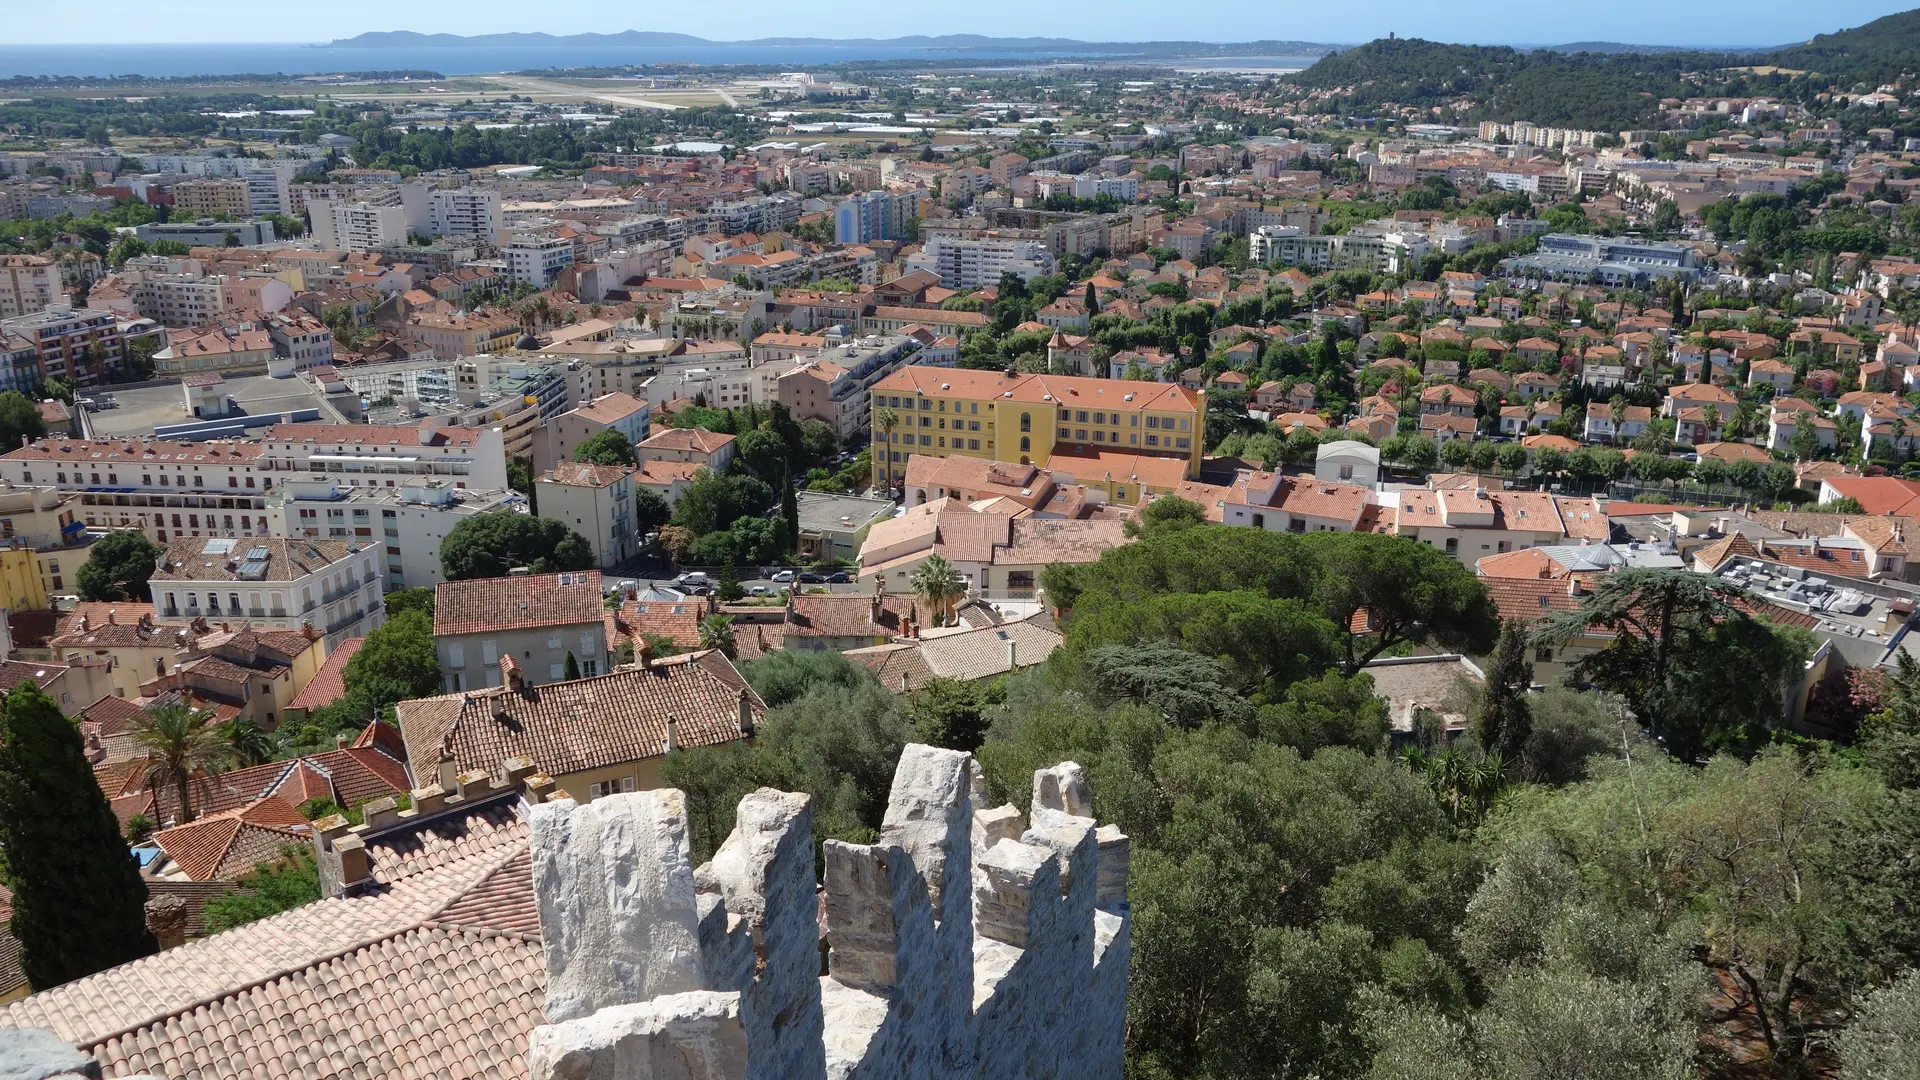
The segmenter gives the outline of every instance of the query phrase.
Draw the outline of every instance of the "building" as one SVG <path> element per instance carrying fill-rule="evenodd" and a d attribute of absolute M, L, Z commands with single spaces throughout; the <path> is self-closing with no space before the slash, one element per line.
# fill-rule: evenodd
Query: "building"
<path fill-rule="evenodd" d="M 82 440 L 49 437 L 0 456 L 0 478 L 16 486 L 49 486 L 79 494 L 79 509 L 87 528 L 138 528 L 160 544 L 179 537 L 263 538 L 269 535 L 265 498 L 274 485 L 274 473 L 264 465 L 262 444 L 216 440 L 196 443 L 164 440 Z"/>
<path fill-rule="evenodd" d="M 518 281 L 538 289 L 548 288 L 559 273 L 574 263 L 574 246 L 571 238 L 523 234 L 514 238 L 501 249 L 506 262 L 508 275 Z"/>
<path fill-rule="evenodd" d="M 442 579 L 439 551 L 447 535 L 462 522 L 481 514 L 526 512 L 526 498 L 513 490 L 456 487 L 449 478 L 406 477 L 397 487 L 354 486 L 333 478 L 284 480 L 266 499 L 270 534 L 297 539 L 324 539 L 378 545 L 384 549 L 387 588 L 396 589 L 437 585 Z"/>
<path fill-rule="evenodd" d="M 336 249 L 353 252 L 364 252 L 407 243 L 409 233 L 406 212 L 396 198 L 390 203 L 328 199 L 308 199 L 307 204 L 313 241 L 322 249 Z"/>
<path fill-rule="evenodd" d="M 447 692 L 451 694 L 503 685 L 503 657 L 513 659 L 525 682 L 555 682 L 564 678 L 566 659 L 572 656 L 582 677 L 606 673 L 611 666 L 602 602 L 601 575 L 597 570 L 571 573 L 527 575 L 439 583 L 435 591 L 434 635 Z"/>
<path fill-rule="evenodd" d="M 874 384 L 873 409 L 887 408 L 895 424 L 875 437 L 875 466 L 881 483 L 902 481 L 909 456 L 958 454 L 1040 466 L 1104 489 L 1114 502 L 1136 502 L 1142 484 L 1170 490 L 1180 478 L 1197 478 L 1204 440 L 1204 403 L 1201 394 L 1175 384 L 993 372 L 908 365 Z M 1173 484 L 1160 475 L 1171 467 Z"/>
<path fill-rule="evenodd" d="M 776 382 L 778 402 L 797 420 L 813 419 L 828 424 L 843 442 L 865 435 L 870 425 L 870 389 L 883 378 L 911 362 L 921 349 L 921 342 L 904 334 L 850 339 L 817 355 L 780 375 Z"/>
<path fill-rule="evenodd" d="M 796 496 L 799 526 L 799 555 L 822 562 L 841 560 L 850 562 L 857 557 L 871 524 L 891 516 L 897 506 L 892 500 L 852 495 L 840 495 L 802 490 Z"/>
<path fill-rule="evenodd" d="M 911 573 L 932 554 L 942 555 L 967 579 L 970 591 L 977 597 L 1028 601 L 1034 597 L 1042 570 L 1053 563 L 1078 564 L 1096 562 L 1103 552 L 1127 542 L 1122 521 L 1112 517 L 1078 520 L 1014 517 L 1004 513 L 976 512 L 950 498 L 911 508 L 905 514 L 872 524 L 859 555 L 859 577 L 887 594 L 911 594 Z"/>
<path fill-rule="evenodd" d="M 1314 479 L 1334 483 L 1351 484 L 1370 489 L 1379 487 L 1380 455 L 1378 449 L 1365 443 L 1351 440 L 1341 440 L 1322 444 L 1317 448 L 1314 472 Z"/>
<path fill-rule="evenodd" d="M 919 252 L 908 257 L 905 266 L 908 271 L 923 270 L 937 274 L 943 287 L 956 290 L 977 288 L 997 283 L 1003 274 L 1011 273 L 1024 280 L 1056 273 L 1057 263 L 1044 241 L 1000 236 L 989 231 L 968 237 L 939 236 L 928 241 Z"/>
<path fill-rule="evenodd" d="M 901 239 L 907 235 L 909 223 L 918 216 L 918 194 L 914 192 L 890 193 L 879 189 L 849 196 L 834 207 L 834 239 L 837 244 L 859 244 L 877 240 Z"/>
<path fill-rule="evenodd" d="M 399 191 L 412 231 L 433 238 L 448 236 L 473 237 L 490 245 L 498 243 L 504 224 L 504 214 L 497 190 L 488 187 L 430 188 L 420 184 L 404 184 Z"/>
<path fill-rule="evenodd" d="M 318 629 L 266 630 L 244 624 L 189 639 L 164 670 L 149 671 L 138 688 L 141 699 L 179 694 L 196 705 L 255 722 L 269 731 L 278 726 L 286 710 L 322 666 L 326 651 Z"/>
<path fill-rule="evenodd" d="M 616 793 L 659 789 L 661 761 L 670 750 L 715 745 L 751 737 L 767 708 L 722 653 L 709 651 L 673 657 L 569 681 L 528 679 L 509 656 L 508 682 L 503 686 L 402 703 L 397 712 L 414 768 L 424 776 L 436 775 L 447 759 L 461 772 L 480 768 L 484 761 L 520 757 L 549 763 L 542 766 L 558 790 L 582 803 Z"/>
<path fill-rule="evenodd" d="M 30 345 L 35 372 L 26 385 L 33 385 L 56 378 L 78 388 L 91 388 L 117 373 L 125 360 L 128 336 L 116 314 L 107 310 L 75 309 L 65 304 L 54 304 L 34 313 L 0 320 L 0 338 L 18 338 Z M 15 382 L 19 383 L 23 375 L 15 359 Z"/>
<path fill-rule="evenodd" d="M 59 266 L 50 258 L 36 255 L 0 255 L 0 321 L 37 313 L 60 301 L 64 294 Z"/>
<path fill-rule="evenodd" d="M 217 216 L 230 219 L 245 219 L 251 215 L 248 181 L 235 178 L 207 178 L 180 182 L 169 189 L 176 212 L 194 216 Z"/>
<path fill-rule="evenodd" d="M 324 635 L 329 649 L 348 637 L 363 637 L 384 623 L 384 571 L 373 545 L 352 541 L 263 538 L 240 540 L 223 538 L 172 539 L 149 581 L 158 619 L 245 622 L 258 629 L 296 629 L 307 626 Z"/>
<path fill-rule="evenodd" d="M 1585 283 L 1594 282 L 1613 287 L 1631 286 L 1675 277 L 1690 281 L 1701 273 L 1694 247 L 1683 243 L 1558 233 L 1541 235 L 1535 253 L 1502 260 L 1501 269 L 1509 277 Z"/>
<path fill-rule="evenodd" d="M 717 473 L 724 472 L 732 460 L 735 450 L 735 435 L 711 432 L 700 428 L 667 428 L 651 436 L 636 447 L 636 456 L 641 463 L 652 461 L 691 464 L 709 469 Z"/>
<path fill-rule="evenodd" d="M 193 247 L 200 246 L 213 247 L 236 246 L 256 247 L 271 244 L 276 238 L 271 221 L 217 222 L 210 218 L 191 221 L 177 221 L 143 224 L 135 228 L 135 235 L 144 242 L 173 241 Z M 230 236 L 235 243 L 227 243 Z M 323 248 L 337 245 L 323 244 Z"/>
<path fill-rule="evenodd" d="M 636 556 L 639 544 L 633 513 L 633 470 L 623 467 L 564 462 L 535 479 L 535 496 L 543 517 L 563 521 L 588 540 L 597 567 L 607 571 L 624 563 Z"/>
<path fill-rule="evenodd" d="M 571 460 L 574 452 L 583 442 L 607 431 L 617 431 L 636 447 L 645 442 L 650 434 L 650 403 L 623 392 L 614 392 L 601 395 L 586 403 L 546 421 L 543 432 L 533 439 L 534 469 L 541 473 Z"/>
<path fill-rule="evenodd" d="M 498 428 L 443 427 L 428 425 L 419 427 L 293 423 L 269 427 L 256 445 L 260 469 L 271 475 L 333 478 L 348 486 L 398 487 L 409 479 L 445 478 L 457 489 L 473 488 L 497 490 L 509 488 L 503 434 Z"/>

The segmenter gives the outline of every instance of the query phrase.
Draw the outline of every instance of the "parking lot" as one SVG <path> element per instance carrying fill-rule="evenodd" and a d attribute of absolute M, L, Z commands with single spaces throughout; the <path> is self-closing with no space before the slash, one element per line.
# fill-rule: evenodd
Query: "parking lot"
<path fill-rule="evenodd" d="M 104 437 L 123 436 L 151 436 L 157 426 L 189 422 L 192 418 L 186 411 L 183 387 L 178 381 L 161 385 L 130 388 L 107 386 L 98 389 L 97 394 L 111 394 L 118 403 L 118 408 L 97 410 L 88 413 L 88 422 L 95 435 Z M 241 412 L 247 415 L 272 415 L 320 406 L 318 396 L 303 382 L 297 379 L 273 379 L 264 375 L 230 377 L 225 384 L 227 393 L 235 399 Z"/>

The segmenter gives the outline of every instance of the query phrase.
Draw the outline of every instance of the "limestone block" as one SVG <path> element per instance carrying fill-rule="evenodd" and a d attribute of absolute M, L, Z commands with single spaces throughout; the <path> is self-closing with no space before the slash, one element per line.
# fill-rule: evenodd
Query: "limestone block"
<path fill-rule="evenodd" d="M 1100 825 L 1097 831 L 1097 865 L 1098 883 L 1095 902 L 1101 909 L 1110 909 L 1127 904 L 1127 886 L 1130 867 L 1130 840 L 1115 824 Z"/>
<path fill-rule="evenodd" d="M 529 1080 L 742 1080 L 747 1074 L 748 1044 L 739 1015 L 739 995 L 732 993 L 697 991 L 663 996 L 641 1003 L 607 1007 L 585 1017 L 535 1028 L 528 1042 Z"/>
<path fill-rule="evenodd" d="M 907 852 L 924 879 L 936 920 L 948 915 L 947 905 L 955 900 L 964 901 L 964 892 L 956 894 L 947 888 L 950 880 L 963 891 L 968 880 L 964 870 L 953 878 L 949 864 L 958 858 L 964 867 L 971 845 L 972 756 L 967 753 L 911 743 L 905 747 L 895 773 L 882 828 L 882 843 L 896 843 Z"/>
<path fill-rule="evenodd" d="M 73 1074 L 97 1078 L 102 1073 L 99 1064 L 90 1055 L 78 1050 L 50 1030 L 41 1028 L 0 1028 L 0 1078 L 7 1080 L 44 1080 L 65 1074 Z"/>
<path fill-rule="evenodd" d="M 547 1017 L 556 1022 L 587 1016 L 601 1009 L 701 989 L 700 921 L 690 862 L 684 795 L 672 789 L 610 795 L 583 806 L 566 799 L 530 808 L 533 872 L 548 970 Z"/>
<path fill-rule="evenodd" d="M 735 828 L 710 862 L 696 872 L 697 887 L 723 896 L 727 906 L 751 931 L 757 959 L 755 975 L 742 990 L 741 1019 L 753 1051 L 750 1075 L 755 1080 L 813 1080 L 825 1074 L 819 985 L 819 906 L 808 795 L 762 788 L 746 796 L 738 805 Z"/>
<path fill-rule="evenodd" d="M 1035 772 L 1032 799 L 1032 807 L 1059 811 L 1075 817 L 1092 817 L 1093 811 L 1090 791 L 1084 769 L 1076 763 L 1069 761 Z"/>
<path fill-rule="evenodd" d="M 983 809 L 976 808 L 973 815 L 972 844 L 975 859 L 1002 839 L 1017 839 L 1024 830 L 1024 824 L 1020 811 L 1012 803 L 1003 806 Z"/>
<path fill-rule="evenodd" d="M 919 880 L 905 851 L 896 846 L 857 845 L 829 839 L 823 844 L 825 860 L 825 902 L 830 946 L 829 973 L 835 981 L 852 988 L 884 996 L 896 986 L 900 926 L 895 913 L 895 897 L 902 878 Z"/>
<path fill-rule="evenodd" d="M 752 931 L 745 921 L 730 912 L 723 897 L 716 893 L 704 892 L 696 896 L 700 915 L 699 938 L 704 989 L 743 991 L 755 975 L 756 959 Z"/>
<path fill-rule="evenodd" d="M 974 894 L 974 919 L 979 936 L 1025 949 L 1039 945 L 1060 899 L 1059 861 L 1053 851 L 1004 839 L 987 852 L 979 862 L 981 883 Z"/>

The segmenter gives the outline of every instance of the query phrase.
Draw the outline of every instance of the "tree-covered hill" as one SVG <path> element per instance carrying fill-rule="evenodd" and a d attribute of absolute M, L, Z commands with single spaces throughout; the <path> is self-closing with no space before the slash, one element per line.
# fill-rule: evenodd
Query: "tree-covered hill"
<path fill-rule="evenodd" d="M 1782 67 L 1809 70 L 1846 82 L 1885 82 L 1906 74 L 1920 73 L 1920 8 L 1887 16 L 1858 27 L 1816 37 L 1805 44 L 1783 48 L 1770 54 L 1764 62 Z"/>

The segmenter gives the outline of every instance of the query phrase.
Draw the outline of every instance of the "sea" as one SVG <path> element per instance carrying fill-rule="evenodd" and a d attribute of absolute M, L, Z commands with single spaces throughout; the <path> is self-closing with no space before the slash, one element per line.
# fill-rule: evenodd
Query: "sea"
<path fill-rule="evenodd" d="M 719 44 L 704 46 L 561 46 L 539 47 L 477 46 L 361 48 L 280 43 L 210 44 L 17 45 L 0 43 L 0 80 L 18 76 L 99 77 L 133 75 L 156 77 L 256 74 L 306 75 L 366 71 L 425 70 L 454 75 L 575 67 L 684 63 L 708 65 L 771 65 L 793 69 L 859 60 L 906 60 L 999 59 L 1033 57 L 1036 53 L 932 49 L 879 45 L 813 45 L 779 46 Z M 1103 54 L 1088 53 L 1081 59 L 1099 59 Z"/>

